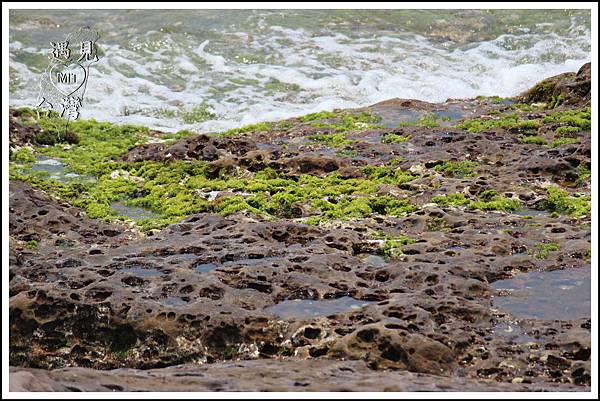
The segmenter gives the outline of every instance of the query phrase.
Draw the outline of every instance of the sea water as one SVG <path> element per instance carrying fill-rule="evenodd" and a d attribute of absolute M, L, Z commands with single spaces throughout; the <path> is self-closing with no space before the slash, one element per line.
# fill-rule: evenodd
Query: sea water
<path fill-rule="evenodd" d="M 568 71 L 575 71 L 591 58 L 590 12 L 583 10 L 72 10 L 10 10 L 10 106 L 36 106 L 37 80 L 47 66 L 49 41 L 59 41 L 82 26 L 90 25 L 102 35 L 98 42 L 100 59 L 91 69 L 81 117 L 113 122 L 140 124 L 168 131 L 190 129 L 201 132 L 219 131 L 260 121 L 281 119 L 318 111 L 364 106 L 395 97 L 441 102 L 449 98 L 469 98 L 481 95 L 514 96 L 544 78 Z"/>

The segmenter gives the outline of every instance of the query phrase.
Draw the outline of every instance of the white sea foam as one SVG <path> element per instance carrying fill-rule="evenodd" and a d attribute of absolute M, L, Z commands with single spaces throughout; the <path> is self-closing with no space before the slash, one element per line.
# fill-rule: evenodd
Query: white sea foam
<path fill-rule="evenodd" d="M 115 44 L 105 44 L 103 59 L 92 67 L 82 117 L 124 123 L 142 124 L 169 131 L 187 128 L 199 131 L 217 131 L 266 120 L 276 120 L 334 108 L 358 107 L 396 97 L 442 102 L 449 98 L 469 98 L 481 95 L 513 96 L 544 78 L 568 71 L 575 71 L 590 58 L 591 37 L 589 31 L 572 26 L 576 33 L 564 37 L 553 34 L 503 35 L 493 40 L 480 42 L 462 47 L 451 47 L 444 43 L 434 43 L 421 36 L 406 33 L 378 35 L 372 33 L 355 39 L 341 34 L 315 35 L 305 30 L 271 26 L 250 34 L 245 32 L 229 33 L 233 41 L 230 48 L 213 48 L 209 39 L 200 41 L 192 36 L 174 42 L 167 33 L 156 50 L 147 43 L 126 48 Z M 18 41 L 10 44 L 11 69 L 21 82 L 33 82 L 38 75 L 27 64 L 15 60 L 15 54 L 24 51 L 41 54 L 43 49 L 25 48 Z M 185 124 L 177 113 L 163 112 L 187 110 L 204 102 L 217 117 L 211 120 L 192 124 Z M 11 94 L 10 105 L 33 105 L 37 96 L 37 86 L 20 84 Z M 238 55 L 234 52 L 242 42 L 246 49 Z M 156 36 L 157 32 L 148 32 L 147 37 Z"/>

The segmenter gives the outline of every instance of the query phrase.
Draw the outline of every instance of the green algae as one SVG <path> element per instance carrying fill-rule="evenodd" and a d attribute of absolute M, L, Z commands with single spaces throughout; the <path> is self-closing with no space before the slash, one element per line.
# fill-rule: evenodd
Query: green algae
<path fill-rule="evenodd" d="M 311 139 L 333 145 L 336 147 L 342 147 L 355 142 L 346 139 L 345 134 L 355 130 L 381 128 L 377 123 L 381 122 L 381 117 L 368 112 L 338 111 L 321 111 L 323 112 L 312 113 L 289 120 L 286 120 L 274 123 L 270 122 L 254 124 L 239 128 L 233 129 L 216 135 L 225 136 L 239 135 L 243 133 L 258 132 L 265 132 L 274 129 L 288 129 L 292 128 L 296 125 L 294 121 L 311 125 L 312 127 L 335 132 L 333 133 L 322 133 L 311 136 Z"/>
<path fill-rule="evenodd" d="M 451 193 L 453 194 L 441 195 L 432 197 L 432 202 L 433 202 L 441 206 L 460 206 L 468 204 L 471 201 L 464 194 L 460 193 Z"/>
<path fill-rule="evenodd" d="M 519 142 L 523 144 L 547 145 L 548 145 L 548 141 L 544 138 L 539 136 L 524 136 L 519 139 Z"/>
<path fill-rule="evenodd" d="M 475 177 L 475 170 L 479 165 L 479 163 L 465 160 L 466 161 L 445 161 L 441 164 L 436 165 L 433 170 L 455 177 L 460 178 Z"/>
<path fill-rule="evenodd" d="M 221 172 L 216 176 L 203 161 L 138 162 L 128 163 L 116 161 L 95 162 L 96 158 L 75 161 L 71 158 L 65 158 L 65 163 L 78 165 L 93 160 L 94 166 L 84 166 L 79 169 L 94 172 L 98 179 L 93 183 L 62 183 L 41 174 L 25 174 L 11 167 L 11 178 L 26 181 L 58 198 L 84 209 L 90 218 L 111 219 L 128 219 L 111 208 L 111 203 L 119 201 L 131 206 L 148 208 L 161 216 L 142 221 L 137 224 L 144 229 L 159 228 L 193 214 L 203 212 L 215 212 L 226 216 L 244 210 L 269 218 L 291 218 L 308 217 L 314 223 L 334 219 L 347 219 L 358 218 L 375 213 L 398 217 L 416 209 L 408 200 L 385 196 L 375 196 L 379 184 L 399 184 L 411 181 L 417 177 L 396 168 L 370 166 L 364 169 L 365 178 L 344 179 L 335 172 L 322 177 L 305 174 L 298 177 L 290 177 L 268 168 L 249 176 L 231 176 Z M 207 194 L 215 190 L 222 195 L 209 202 Z"/>
<path fill-rule="evenodd" d="M 333 112 L 329 111 L 321 111 L 323 112 L 312 113 L 302 116 L 298 117 L 298 120 L 305 123 L 308 122 L 320 120 L 325 120 L 332 119 L 337 117 L 337 114 Z"/>
<path fill-rule="evenodd" d="M 486 210 L 514 211 L 518 210 L 520 207 L 520 203 L 518 200 L 505 197 L 496 193 L 490 196 L 486 196 L 486 193 L 479 196 L 480 200 L 470 202 L 468 207 L 471 209 L 488 211 Z M 489 193 L 495 192 L 494 190 Z"/>
<path fill-rule="evenodd" d="M 389 160 L 386 162 L 386 166 L 393 167 L 395 167 L 406 161 L 405 157 L 399 156 Z"/>
<path fill-rule="evenodd" d="M 401 143 L 409 141 L 411 139 L 411 135 L 400 135 L 393 133 L 386 133 L 381 136 L 381 142 L 386 144 L 393 143 Z"/>
<path fill-rule="evenodd" d="M 38 248 L 39 244 L 40 243 L 36 240 L 33 239 L 26 242 L 25 247 L 30 250 L 35 250 Z"/>
<path fill-rule="evenodd" d="M 66 146 L 61 144 L 40 148 L 35 151 L 42 155 L 60 159 L 66 162 L 73 171 L 82 174 L 96 175 L 102 172 L 101 167 L 110 161 L 117 162 L 119 158 L 135 146 L 145 143 L 149 130 L 145 127 L 130 125 L 119 125 L 91 120 L 77 120 L 70 122 L 68 129 L 78 135 L 80 139 L 78 143 Z M 39 121 L 39 125 L 49 130 L 54 128 L 43 116 Z"/>
<path fill-rule="evenodd" d="M 522 119 L 518 113 L 512 113 L 508 114 L 503 114 L 496 118 L 482 117 L 464 120 L 455 126 L 457 128 L 466 130 L 472 133 L 478 133 L 497 128 L 514 129 L 520 131 L 525 131 L 537 129 L 541 126 L 541 121 L 537 119 Z"/>
<path fill-rule="evenodd" d="M 261 132 L 265 132 L 270 131 L 273 127 L 273 122 L 259 122 L 261 123 L 252 124 L 237 128 L 235 128 L 219 133 L 215 134 L 215 136 L 223 136 L 221 137 L 234 136 L 248 133 Z"/>
<path fill-rule="evenodd" d="M 427 220 L 427 230 L 430 231 L 447 231 L 448 229 L 446 226 L 446 222 L 444 218 L 442 217 L 434 216 Z"/>
<path fill-rule="evenodd" d="M 547 194 L 546 198 L 541 205 L 542 209 L 549 211 L 549 212 L 567 215 L 574 218 L 577 218 L 590 215 L 591 209 L 590 200 L 592 199 L 588 196 L 570 195 L 567 191 L 557 187 L 550 187 L 546 189 Z"/>
<path fill-rule="evenodd" d="M 310 119 L 300 117 L 299 120 L 303 122 L 309 122 L 313 127 L 331 130 L 340 133 L 346 133 L 350 131 L 369 129 L 382 128 L 377 123 L 381 121 L 381 117 L 365 112 L 357 112 L 344 111 L 336 113 L 328 112 L 317 113 L 310 116 Z M 328 118 L 322 118 L 325 114 Z M 333 113 L 333 117 L 328 113 Z"/>
<path fill-rule="evenodd" d="M 591 181 L 591 171 L 589 167 L 585 163 L 581 163 L 579 167 L 579 176 L 576 182 L 576 185 L 580 186 L 587 182 Z"/>
<path fill-rule="evenodd" d="M 527 119 L 518 113 L 503 114 L 491 116 L 491 114 L 487 116 L 464 120 L 460 123 L 456 125 L 456 128 L 464 129 L 472 133 L 478 133 L 497 128 L 503 128 L 517 131 L 523 134 L 519 139 L 519 143 L 526 144 L 546 145 L 550 147 L 556 147 L 567 144 L 573 144 L 579 141 L 574 138 L 569 138 L 575 134 L 582 131 L 587 131 L 591 129 L 591 109 L 588 107 L 579 109 L 568 109 L 552 111 L 540 118 Z M 555 128 L 553 127 L 556 137 L 550 144 L 548 140 L 534 134 L 545 124 L 560 125 Z M 518 104 L 512 106 L 521 110 L 532 111 L 532 106 L 522 107 Z"/>
<path fill-rule="evenodd" d="M 433 128 L 440 126 L 439 125 L 440 116 L 434 113 L 430 113 L 420 117 L 416 122 L 402 122 L 397 126 L 402 127 L 414 126 L 418 127 Z"/>
<path fill-rule="evenodd" d="M 561 105 L 566 99 L 562 94 L 557 95 L 559 96 L 553 95 L 552 95 L 549 101 L 547 106 L 549 109 L 553 109 Z"/>
<path fill-rule="evenodd" d="M 591 108 L 588 107 L 580 109 L 568 109 L 550 113 L 542 119 L 544 123 L 560 123 L 571 127 L 578 128 L 582 131 L 587 131 L 591 129 Z"/>
<path fill-rule="evenodd" d="M 372 234 L 372 238 L 378 240 L 383 240 L 383 244 L 381 248 L 381 253 L 385 256 L 392 257 L 392 258 L 400 256 L 402 253 L 402 247 L 406 245 L 412 244 L 416 242 L 416 240 L 408 236 L 404 235 L 392 235 L 388 234 L 383 231 L 378 231 Z"/>
<path fill-rule="evenodd" d="M 476 97 L 475 96 L 475 100 L 486 101 L 490 101 L 491 103 L 498 104 L 509 101 L 513 101 L 512 100 L 511 98 L 506 98 L 495 95 L 493 96 L 485 96 L 481 95 Z"/>
<path fill-rule="evenodd" d="M 335 133 L 333 134 L 314 134 L 309 137 L 310 140 L 316 142 L 321 143 L 329 147 L 336 148 L 342 148 L 353 144 L 359 142 L 356 140 L 351 140 L 347 139 L 346 133 Z"/>
<path fill-rule="evenodd" d="M 560 138 L 555 140 L 548 146 L 555 148 L 563 145 L 580 143 L 578 142 L 580 141 L 576 138 Z"/>
<path fill-rule="evenodd" d="M 396 168 L 389 166 L 376 166 L 370 165 L 363 168 L 362 171 L 369 179 L 376 183 L 385 184 L 391 184 L 400 185 L 409 182 L 419 177 L 411 173 L 398 168 Z"/>
<path fill-rule="evenodd" d="M 382 184 L 401 186 L 419 177 L 396 167 L 405 160 L 400 158 L 390 160 L 385 166 L 366 165 L 362 170 L 363 178 L 343 178 L 337 173 L 320 176 L 305 174 L 298 177 L 285 175 L 268 168 L 257 172 L 231 175 L 221 171 L 215 174 L 204 161 L 141 162 L 127 163 L 119 159 L 132 148 L 146 142 L 149 132 L 147 128 L 128 125 L 121 126 L 89 120 L 79 120 L 69 124 L 69 130 L 79 137 L 79 143 L 68 144 L 60 143 L 34 149 L 22 148 L 11 153 L 10 178 L 26 181 L 56 197 L 84 209 L 90 217 L 104 219 L 128 219 L 109 207 L 116 200 L 130 206 L 144 207 L 156 212 L 160 216 L 136 223 L 143 229 L 160 228 L 196 213 L 211 212 L 227 215 L 242 211 L 247 211 L 268 218 L 303 218 L 307 223 L 317 224 L 328 221 L 361 218 L 375 214 L 399 217 L 418 209 L 408 199 L 391 196 L 377 196 L 378 187 Z M 368 113 L 340 112 L 322 112 L 299 117 L 303 122 L 335 130 L 334 134 L 317 134 L 310 137 L 315 138 L 329 146 L 343 148 L 355 142 L 346 138 L 347 131 L 374 127 L 379 118 Z M 433 197 L 432 201 L 440 205 L 466 206 L 472 209 L 513 211 L 519 208 L 519 201 L 499 195 L 496 191 L 487 191 L 473 199 L 459 193 Z M 62 183 L 52 179 L 43 172 L 24 172 L 22 165 L 33 162 L 38 155 L 60 158 L 69 171 L 92 175 L 98 179 L 92 183 L 74 182 Z M 472 177 L 478 164 L 470 161 L 448 161 L 434 168 L 442 173 L 459 177 Z M 549 196 L 548 208 L 570 215 L 581 215 L 582 205 L 570 197 L 565 200 Z M 281 128 L 285 122 L 254 124 L 216 135 L 233 135 Z M 586 125 L 578 120 L 586 116 L 556 111 L 548 115 L 560 124 L 578 124 L 577 129 Z M 46 131 L 65 129 L 51 120 L 57 117 L 40 115 L 38 122 Z M 164 139 L 175 139 L 195 134 L 189 130 L 165 135 Z M 24 115 L 36 118 L 36 113 L 25 111 Z M 209 199 L 208 193 L 215 191 L 219 195 Z M 582 170 L 584 181 L 587 173 Z"/>
<path fill-rule="evenodd" d="M 518 210 L 520 207 L 520 203 L 518 200 L 505 197 L 494 190 L 487 190 L 478 195 L 478 199 L 473 200 L 460 193 L 456 193 L 432 197 L 432 202 L 433 202 L 441 206 L 466 206 L 471 209 L 488 211 L 495 210 L 506 211 L 508 212 Z"/>
<path fill-rule="evenodd" d="M 336 151 L 336 156 L 343 158 L 350 158 L 355 157 L 359 154 L 358 153 L 356 150 L 350 149 L 343 149 Z"/>
<path fill-rule="evenodd" d="M 32 149 L 25 147 L 12 151 L 11 149 L 9 156 L 9 160 L 16 163 L 24 164 L 28 164 L 33 163 L 37 160 L 33 153 Z"/>
<path fill-rule="evenodd" d="M 561 126 L 555 129 L 555 135 L 561 137 L 565 136 L 569 136 L 573 134 L 575 134 L 581 131 L 582 130 L 578 127 L 572 126 Z"/>
<path fill-rule="evenodd" d="M 545 259 L 549 256 L 550 252 L 554 252 L 560 250 L 559 244 L 554 242 L 550 242 L 548 243 L 539 243 L 535 245 L 535 250 L 529 250 L 529 254 L 534 256 L 539 259 Z"/>

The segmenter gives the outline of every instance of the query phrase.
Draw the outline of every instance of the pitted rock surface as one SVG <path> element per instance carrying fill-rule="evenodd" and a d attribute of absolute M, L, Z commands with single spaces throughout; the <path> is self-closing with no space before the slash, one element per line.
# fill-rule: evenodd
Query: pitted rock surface
<path fill-rule="evenodd" d="M 458 117 L 433 128 L 418 126 L 358 129 L 347 134 L 353 154 L 341 155 L 307 137 L 328 131 L 292 118 L 288 128 L 229 137 L 196 135 L 170 143 L 145 144 L 130 149 L 118 162 L 201 160 L 209 162 L 216 176 L 237 170 L 249 174 L 268 168 L 295 177 L 305 174 L 322 176 L 335 171 L 343 178 L 368 178 L 361 168 L 367 165 L 382 165 L 396 158 L 401 169 L 424 173 L 418 178 L 402 185 L 381 184 L 376 196 L 392 195 L 411 200 L 417 209 L 401 217 L 373 214 L 365 218 L 312 225 L 302 221 L 305 211 L 300 207 L 295 218 L 268 219 L 244 210 L 225 217 L 214 213 L 196 213 L 162 229 L 141 233 L 135 225 L 89 218 L 83 210 L 53 198 L 40 189 L 18 180 L 10 181 L 10 350 L 11 388 L 27 390 L 145 390 L 156 377 L 164 378 L 162 390 L 294 390 L 449 390 L 589 390 L 591 383 L 591 316 L 574 316 L 570 321 L 517 318 L 495 306 L 494 297 L 511 296 L 493 289 L 491 283 L 531 271 L 588 268 L 591 236 L 590 215 L 577 217 L 540 211 L 548 183 L 559 185 L 571 194 L 590 194 L 589 183 L 577 184 L 582 167 L 590 168 L 591 144 L 589 132 L 575 133 L 578 143 L 553 147 L 522 143 L 520 129 L 494 128 L 475 133 L 451 126 L 461 119 L 477 117 L 494 118 L 494 112 L 511 106 L 488 101 L 452 100 L 440 105 L 397 98 L 367 108 L 384 119 L 409 111 L 416 113 L 445 112 Z M 525 216 L 515 212 L 474 210 L 461 206 L 432 204 L 433 197 L 454 192 L 478 197 L 490 188 L 536 212 Z M 578 74 L 555 76 L 556 88 L 567 100 L 559 111 L 588 100 L 585 65 Z M 445 161 L 459 161 L 467 157 L 480 163 L 475 177 L 464 177 L 434 169 Z M 11 146 L 35 145 L 36 127 L 11 121 Z M 392 258 L 385 252 L 385 241 L 372 239 L 376 231 L 414 239 Z M 382 143 L 381 136 L 391 134 L 411 137 L 410 142 Z M 557 244 L 550 257 L 536 257 L 540 244 Z M 500 336 L 498 327 L 518 327 L 520 337 Z M 285 305 L 308 305 L 306 314 L 285 313 Z M 540 128 L 548 138 L 554 138 L 555 123 L 549 123 Z M 530 111 L 529 118 L 545 118 L 551 111 Z M 350 306 L 344 310 L 326 308 L 337 303 Z M 311 315 L 311 306 L 323 308 Z"/>

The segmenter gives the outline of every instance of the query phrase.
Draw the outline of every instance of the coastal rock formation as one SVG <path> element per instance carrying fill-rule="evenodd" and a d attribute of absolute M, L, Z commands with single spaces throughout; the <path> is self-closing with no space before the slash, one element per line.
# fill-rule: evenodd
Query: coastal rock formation
<path fill-rule="evenodd" d="M 590 157 L 589 64 L 578 72 L 549 79 L 554 89 L 542 96 L 534 90 L 520 98 L 451 100 L 439 105 L 397 98 L 362 109 L 317 113 L 280 122 L 260 124 L 216 135 L 200 134 L 171 140 L 168 134 L 129 127 L 119 129 L 99 144 L 83 125 L 72 128 L 80 142 L 58 137 L 58 144 L 44 146 L 33 140 L 42 128 L 27 111 L 11 111 L 10 254 L 10 346 L 11 388 L 24 391 L 201 390 L 369 390 L 373 391 L 462 390 L 588 390 L 591 383 L 590 313 L 556 318 L 521 314 L 498 306 L 497 300 L 514 298 L 513 292 L 496 287 L 495 283 L 532 272 L 585 271 L 590 266 Z M 62 159 L 74 171 L 71 181 L 42 174 L 35 161 L 41 154 Z M 128 207 L 151 207 L 156 214 L 138 221 L 113 211 L 115 202 L 126 202 Z M 106 157 L 79 157 L 78 151 L 92 148 Z M 147 135 L 161 140 L 144 144 Z"/>

